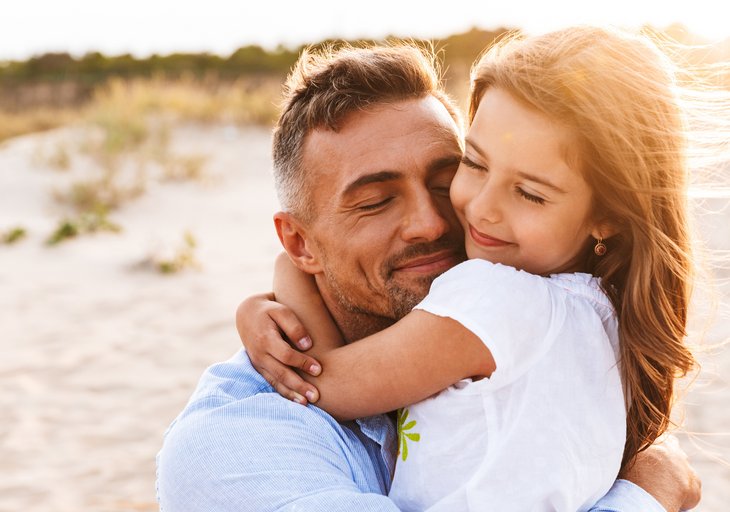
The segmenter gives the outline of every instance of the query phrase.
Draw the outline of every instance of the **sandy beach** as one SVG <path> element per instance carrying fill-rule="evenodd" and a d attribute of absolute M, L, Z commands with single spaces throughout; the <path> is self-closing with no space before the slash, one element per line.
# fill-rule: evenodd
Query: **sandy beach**
<path fill-rule="evenodd" d="M 277 205 L 270 174 L 269 131 L 263 128 L 184 124 L 170 132 L 170 147 L 178 154 L 203 156 L 203 172 L 197 179 L 180 181 L 149 180 L 144 194 L 125 203 L 108 217 L 123 230 L 88 234 L 50 247 L 44 242 L 67 211 L 53 197 L 79 173 L 90 172 L 92 164 L 79 149 L 82 137 L 79 126 L 11 139 L 0 145 L 0 232 L 22 225 L 28 236 L 12 245 L 0 245 L 0 475 L 0 512 L 110 512 L 155 510 L 155 458 L 167 426 L 183 407 L 206 366 L 231 356 L 240 346 L 234 325 L 234 310 L 244 296 L 270 289 L 273 256 L 280 250 L 271 219 Z M 685 398 L 685 424 L 680 438 L 703 480 L 704 498 L 697 511 L 724 512 L 730 502 L 730 353 L 730 347 L 718 347 L 700 354 L 703 370 Z M 717 285 L 719 312 L 712 324 L 697 321 L 698 327 L 706 327 L 705 347 L 729 338 L 730 264 L 712 269 Z M 711 250 L 730 250 L 730 212 L 701 214 L 697 220 Z M 179 250 L 186 232 L 195 237 L 195 266 L 170 275 L 156 271 L 154 260 Z M 69 170 L 58 170 L 46 158 L 61 144 L 68 148 Z M 719 211 L 729 200 L 717 199 L 704 203 L 708 209 Z"/>

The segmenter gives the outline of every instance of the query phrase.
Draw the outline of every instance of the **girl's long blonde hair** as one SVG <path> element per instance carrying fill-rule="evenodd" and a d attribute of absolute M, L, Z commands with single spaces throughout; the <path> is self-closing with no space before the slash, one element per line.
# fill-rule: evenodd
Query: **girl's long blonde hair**
<path fill-rule="evenodd" d="M 688 171 L 686 159 L 687 127 L 677 92 L 676 78 L 670 61 L 649 38 L 606 28 L 575 27 L 523 40 L 512 36 L 491 47 L 473 67 L 469 120 L 473 118 L 486 88 L 498 87 L 572 131 L 576 145 L 566 149 L 566 160 L 580 169 L 593 192 L 595 220 L 610 222 L 618 234 L 605 241 L 609 252 L 600 258 L 593 254 L 591 241 L 586 242 L 584 270 L 602 278 L 602 284 L 618 314 L 622 373 L 627 399 L 627 437 L 622 466 L 626 466 L 668 428 L 676 378 L 685 375 L 696 363 L 685 342 L 693 269 L 687 206 Z"/>

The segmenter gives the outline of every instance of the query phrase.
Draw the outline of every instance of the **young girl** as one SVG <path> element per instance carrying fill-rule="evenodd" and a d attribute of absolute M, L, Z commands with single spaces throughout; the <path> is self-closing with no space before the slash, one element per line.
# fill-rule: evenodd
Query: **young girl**
<path fill-rule="evenodd" d="M 639 451 L 650 445 L 668 426 L 675 378 L 692 369 L 693 357 L 684 342 L 691 281 L 691 259 L 686 206 L 685 130 L 668 61 L 647 39 L 606 29 L 577 27 L 523 40 L 511 39 L 492 48 L 475 64 L 464 157 L 451 186 L 451 200 L 465 232 L 468 260 L 437 278 L 425 300 L 405 318 L 380 333 L 320 355 L 322 376 L 308 378 L 322 395 L 316 404 L 342 420 L 398 409 L 399 457 L 390 494 L 401 510 L 585 510 L 602 496 Z M 277 263 L 275 289 L 278 301 L 299 305 L 314 327 L 311 333 L 319 349 L 339 341 L 325 311 L 308 306 L 316 290 L 312 282 L 282 259 Z M 463 354 L 442 354 L 403 348 L 402 339 L 431 340 L 447 335 L 465 339 Z M 443 390 L 443 366 L 463 368 L 461 381 Z M 476 353 L 468 342 L 476 337 L 483 343 Z"/>

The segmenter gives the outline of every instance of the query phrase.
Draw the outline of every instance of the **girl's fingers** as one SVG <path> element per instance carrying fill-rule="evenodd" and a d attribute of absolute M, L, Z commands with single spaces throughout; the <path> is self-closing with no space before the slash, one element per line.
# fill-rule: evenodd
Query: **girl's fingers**
<path fill-rule="evenodd" d="M 269 382 L 280 395 L 288 399 L 304 405 L 308 402 L 316 402 L 319 398 L 317 389 L 313 386 L 302 379 L 297 373 L 287 366 L 283 365 L 273 358 L 268 358 L 266 366 L 260 370 L 261 375 Z"/>
<path fill-rule="evenodd" d="M 298 349 L 305 350 L 311 348 L 312 343 L 308 336 L 304 327 L 293 312 L 287 307 L 272 301 L 273 296 L 269 294 L 251 296 L 240 304 L 236 313 L 236 326 L 242 341 L 255 368 L 279 394 L 288 399 L 304 405 L 317 401 L 319 397 L 317 389 L 299 376 L 293 367 L 315 376 L 321 374 L 321 366 L 315 359 L 299 352 L 291 347 L 282 334 L 293 342 Z"/>
<path fill-rule="evenodd" d="M 269 318 L 270 323 L 269 328 L 258 332 L 252 337 L 246 339 L 244 345 L 251 361 L 256 369 L 266 364 L 266 358 L 276 353 L 280 353 L 286 349 L 293 350 L 285 340 L 281 336 L 281 334 Z"/>
<path fill-rule="evenodd" d="M 269 311 L 269 315 L 288 339 L 300 350 L 307 350 L 312 347 L 312 342 L 307 333 L 305 328 L 293 311 L 285 306 L 277 304 L 277 307 L 272 307 Z"/>
<path fill-rule="evenodd" d="M 264 369 L 258 371 L 275 390 L 278 394 L 287 399 L 302 405 L 307 405 L 307 401 L 305 397 L 285 386 L 275 376 Z"/>
<path fill-rule="evenodd" d="M 271 294 L 260 294 L 249 297 L 240 303 L 236 311 L 235 323 L 240 338 L 244 346 L 253 345 L 253 347 L 258 347 L 258 339 L 253 343 L 249 342 L 254 338 L 258 338 L 260 334 L 270 331 L 276 331 L 276 324 L 268 313 L 276 303 L 269 300 L 274 296 Z"/>
<path fill-rule="evenodd" d="M 313 376 L 318 376 L 321 372 L 321 366 L 317 360 L 307 355 L 293 349 L 287 344 L 283 343 L 279 343 L 271 346 L 270 355 L 279 362 L 289 367 L 297 368 Z"/>
<path fill-rule="evenodd" d="M 313 375 L 317 375 L 321 373 L 321 367 L 317 361 L 310 357 L 298 352 L 287 345 L 279 352 L 270 355 L 270 361 L 267 362 L 267 368 L 272 376 L 279 382 L 291 390 L 296 392 L 305 397 L 311 402 L 316 402 L 319 397 L 317 388 L 303 379 L 300 375 L 295 372 L 292 368 L 297 368 Z"/>

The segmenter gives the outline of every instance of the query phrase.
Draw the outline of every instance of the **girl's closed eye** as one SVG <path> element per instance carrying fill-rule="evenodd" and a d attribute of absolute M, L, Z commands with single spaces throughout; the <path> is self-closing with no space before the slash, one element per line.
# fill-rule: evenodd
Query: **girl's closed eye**
<path fill-rule="evenodd" d="M 523 189 L 519 187 L 516 187 L 516 190 L 520 196 L 521 196 L 526 200 L 541 205 L 545 204 L 545 199 L 527 192 Z"/>
<path fill-rule="evenodd" d="M 478 164 L 473 161 L 468 157 L 465 155 L 463 156 L 462 157 L 461 162 L 468 167 L 469 167 L 476 170 L 484 171 L 488 171 L 488 168 L 484 166 Z"/>

